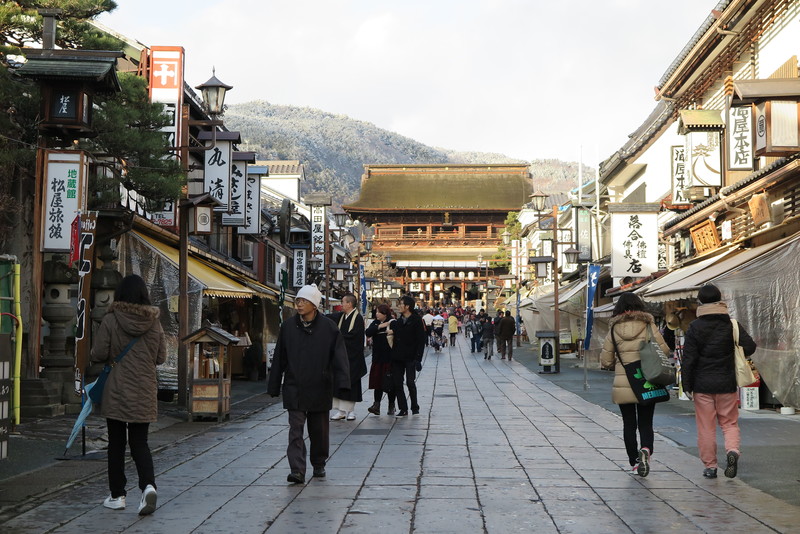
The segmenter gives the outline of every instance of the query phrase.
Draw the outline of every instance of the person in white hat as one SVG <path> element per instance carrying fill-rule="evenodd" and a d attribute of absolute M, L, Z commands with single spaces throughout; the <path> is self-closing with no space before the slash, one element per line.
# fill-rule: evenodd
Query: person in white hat
<path fill-rule="evenodd" d="M 326 477 L 325 465 L 329 454 L 329 412 L 332 407 L 333 391 L 350 389 L 350 377 L 348 356 L 343 338 L 336 324 L 317 310 L 323 297 L 315 284 L 304 286 L 298 291 L 295 300 L 296 315 L 282 323 L 276 345 L 268 382 L 268 394 L 275 397 L 283 393 L 283 404 L 289 415 L 289 441 L 286 454 L 291 469 L 286 481 L 293 483 L 304 483 L 306 470 L 306 448 L 304 440 L 304 426 L 307 425 L 310 444 L 310 459 L 314 477 Z"/>

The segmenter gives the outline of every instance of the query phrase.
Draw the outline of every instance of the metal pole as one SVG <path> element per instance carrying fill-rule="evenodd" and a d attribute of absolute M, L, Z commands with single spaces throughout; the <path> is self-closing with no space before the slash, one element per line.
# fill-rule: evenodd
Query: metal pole
<path fill-rule="evenodd" d="M 558 251 L 558 205 L 553 205 L 553 234 L 554 260 L 553 264 L 554 268 L 553 276 L 554 286 L 554 327 L 556 339 L 555 348 L 555 358 L 554 373 L 560 373 L 560 321 L 559 298 Z"/>

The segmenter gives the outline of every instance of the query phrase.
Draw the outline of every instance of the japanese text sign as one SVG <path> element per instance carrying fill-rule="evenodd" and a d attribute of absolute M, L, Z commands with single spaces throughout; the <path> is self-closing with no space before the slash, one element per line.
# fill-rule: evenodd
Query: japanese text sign
<path fill-rule="evenodd" d="M 231 141 L 225 141 L 217 140 L 215 147 L 205 152 L 204 190 L 208 192 L 212 197 L 221 203 L 221 206 L 215 207 L 214 211 L 228 211 L 228 207 L 230 203 L 230 198 L 231 172 L 232 168 L 231 161 Z"/>
<path fill-rule="evenodd" d="M 613 246 L 612 255 L 612 277 L 622 278 L 627 276 L 638 277 L 645 277 L 658 270 L 658 236 L 657 213 L 622 213 L 611 213 L 611 234 Z"/>
<path fill-rule="evenodd" d="M 728 155 L 729 157 L 728 168 L 732 170 L 752 170 L 754 161 L 753 154 L 753 143 L 752 110 L 750 106 L 731 107 L 728 116 Z"/>
<path fill-rule="evenodd" d="M 43 208 L 43 232 L 42 251 L 71 251 L 71 225 L 77 213 L 86 209 L 87 173 L 87 161 L 84 151 L 47 151 L 45 157 L 45 204 Z"/>

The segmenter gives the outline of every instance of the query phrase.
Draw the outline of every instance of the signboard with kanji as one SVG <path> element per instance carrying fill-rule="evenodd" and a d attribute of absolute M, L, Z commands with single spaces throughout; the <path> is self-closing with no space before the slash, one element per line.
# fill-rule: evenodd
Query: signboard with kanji
<path fill-rule="evenodd" d="M 686 168 L 686 150 L 685 146 L 671 146 L 671 166 L 672 188 L 672 204 L 687 204 L 691 202 L 686 197 L 684 191 L 690 184 L 688 180 Z"/>
<path fill-rule="evenodd" d="M 729 157 L 728 168 L 732 170 L 752 170 L 754 162 L 753 149 L 753 143 L 752 108 L 748 106 L 730 107 L 728 118 L 728 155 Z"/>
<path fill-rule="evenodd" d="M 658 270 L 658 236 L 657 213 L 625 212 L 611 213 L 611 234 L 613 246 L 612 253 L 612 277 L 624 278 L 628 276 L 635 277 L 645 277 Z"/>
<path fill-rule="evenodd" d="M 230 226 L 243 226 L 245 223 L 245 214 L 248 182 L 247 177 L 247 163 L 243 161 L 233 161 L 231 165 L 230 188 L 230 200 L 229 209 L 226 213 L 222 215 L 222 224 Z"/>
<path fill-rule="evenodd" d="M 324 272 L 325 266 L 325 243 L 326 221 L 326 206 L 315 205 L 311 207 L 311 255 L 320 260 L 320 270 Z"/>
<path fill-rule="evenodd" d="M 204 189 L 215 199 L 222 204 L 214 208 L 214 211 L 218 211 L 227 212 L 230 203 L 231 166 L 231 142 L 218 139 L 214 148 L 205 151 L 205 158 Z"/>
<path fill-rule="evenodd" d="M 260 179 L 260 175 L 246 173 L 246 185 L 244 193 L 244 224 L 238 229 L 238 233 L 243 234 L 261 234 L 261 208 Z"/>
<path fill-rule="evenodd" d="M 294 271 L 293 282 L 293 287 L 301 287 L 306 285 L 306 260 L 307 250 L 303 249 L 294 249 L 294 261 L 293 267 Z"/>
<path fill-rule="evenodd" d="M 81 151 L 62 151 L 48 150 L 45 154 L 45 204 L 42 211 L 43 217 L 43 230 L 42 251 L 49 252 L 67 252 L 71 250 L 71 225 L 78 213 L 86 209 L 86 203 L 88 163 L 85 153 Z"/>

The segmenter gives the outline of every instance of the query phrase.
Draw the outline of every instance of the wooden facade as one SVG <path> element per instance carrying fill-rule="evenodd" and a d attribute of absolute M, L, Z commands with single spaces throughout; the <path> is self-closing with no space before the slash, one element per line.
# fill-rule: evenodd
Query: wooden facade
<path fill-rule="evenodd" d="M 390 254 L 392 266 L 396 267 L 394 280 L 403 286 L 402 293 L 411 293 L 428 303 L 476 298 L 476 284 L 487 281 L 486 261 L 502 246 L 502 237 L 508 212 L 518 211 L 529 199 L 533 189 L 528 165 L 365 165 L 360 197 L 356 202 L 342 207 L 349 215 L 374 229 L 372 254 L 379 256 Z M 478 261 L 478 255 L 485 259 L 482 267 Z"/>

